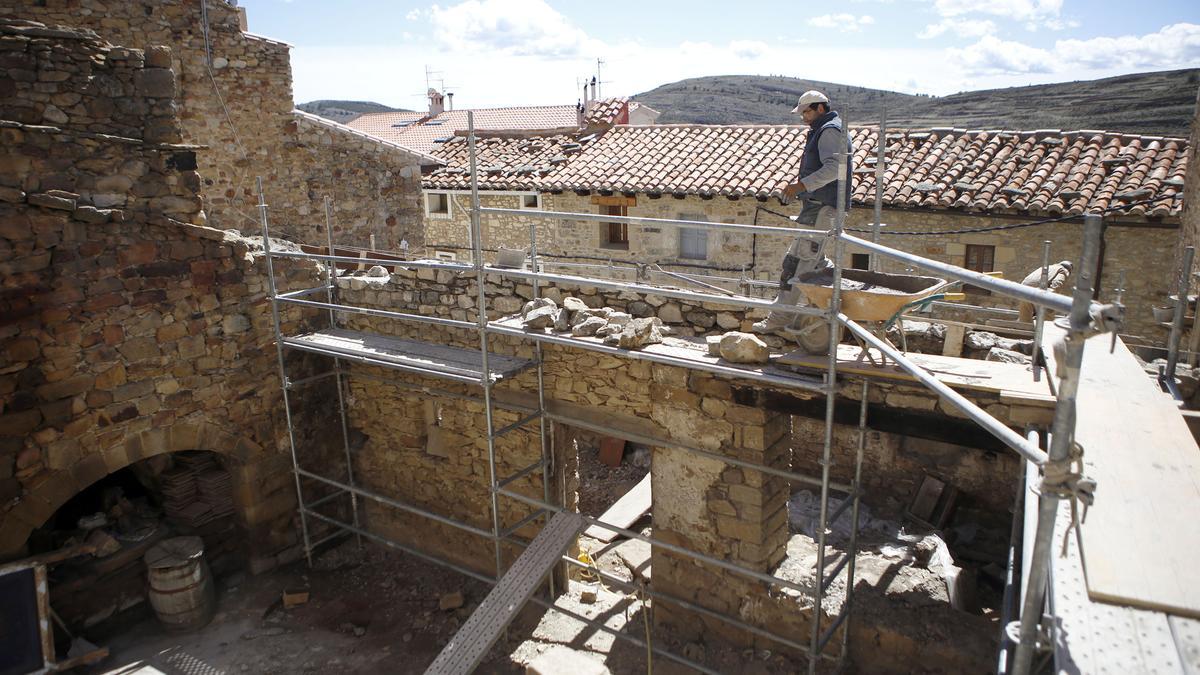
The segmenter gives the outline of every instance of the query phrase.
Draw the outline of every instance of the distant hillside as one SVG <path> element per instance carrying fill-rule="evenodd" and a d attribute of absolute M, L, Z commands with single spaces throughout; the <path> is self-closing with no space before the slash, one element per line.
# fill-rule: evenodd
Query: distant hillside
<path fill-rule="evenodd" d="M 663 113 L 658 123 L 763 124 L 798 123 L 789 112 L 802 92 L 813 88 L 825 92 L 853 124 L 878 124 L 882 106 L 886 105 L 888 126 L 913 128 L 951 126 L 972 129 L 1099 129 L 1154 135 L 1187 136 L 1200 84 L 1200 68 L 1129 75 L 1103 79 L 965 92 L 943 97 L 909 94 L 778 76 L 715 76 L 681 80 L 633 97 Z"/>
<path fill-rule="evenodd" d="M 389 112 L 408 112 L 408 110 L 393 108 L 379 103 L 362 101 L 326 100 L 317 100 L 297 105 L 298 109 L 344 124 L 366 113 Z"/>

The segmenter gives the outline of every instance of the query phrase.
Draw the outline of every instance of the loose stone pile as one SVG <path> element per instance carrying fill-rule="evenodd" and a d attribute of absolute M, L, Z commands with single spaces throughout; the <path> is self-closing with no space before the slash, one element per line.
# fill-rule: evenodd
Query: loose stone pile
<path fill-rule="evenodd" d="M 582 300 L 569 296 L 564 298 L 562 308 L 551 298 L 537 298 L 526 303 L 521 310 L 522 324 L 526 330 L 542 330 L 549 328 L 561 333 L 569 332 L 573 337 L 600 337 L 608 344 L 628 349 L 638 349 L 646 345 L 661 343 L 663 336 L 671 334 L 671 330 L 657 317 L 634 318 L 631 314 L 606 307 L 591 308 Z"/>

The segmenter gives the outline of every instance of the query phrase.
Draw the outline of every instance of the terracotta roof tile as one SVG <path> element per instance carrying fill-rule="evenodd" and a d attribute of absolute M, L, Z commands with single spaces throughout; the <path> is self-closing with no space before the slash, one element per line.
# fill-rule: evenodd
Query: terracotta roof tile
<path fill-rule="evenodd" d="M 367 113 L 351 121 L 347 126 L 379 138 L 426 153 L 432 153 L 439 142 L 467 129 L 467 109 L 442 112 L 432 117 L 422 112 Z M 474 109 L 475 128 L 480 131 L 531 130 L 557 131 L 574 130 L 579 129 L 578 116 L 575 105 L 553 105 Z M 587 127 L 605 127 L 628 120 L 628 98 L 613 98 L 596 101 L 584 121 Z"/>
<path fill-rule="evenodd" d="M 949 208 L 978 211 L 1076 215 L 1153 197 L 1180 195 L 1186 167 L 1185 139 L 1135 136 L 1095 131 L 974 131 L 940 128 L 891 132 L 885 140 L 884 203 L 892 207 Z M 574 190 L 582 189 L 767 198 L 780 196 L 783 187 L 797 176 L 807 129 L 796 126 L 655 125 L 614 127 L 568 163 L 538 180 L 541 189 Z M 878 131 L 873 128 L 852 129 L 855 148 L 854 203 L 873 204 Z M 1154 216 L 1179 215 L 1182 206 L 1178 199 L 1129 208 L 1129 214 Z"/>
<path fill-rule="evenodd" d="M 476 147 L 481 190 L 534 190 L 545 175 L 565 164 L 571 155 L 577 155 L 581 146 L 572 135 L 556 135 L 528 138 L 492 137 L 477 138 Z M 427 189 L 470 189 L 470 157 L 468 140 L 463 136 L 456 136 L 435 148 L 433 155 L 447 164 L 422 178 L 423 187 Z"/>

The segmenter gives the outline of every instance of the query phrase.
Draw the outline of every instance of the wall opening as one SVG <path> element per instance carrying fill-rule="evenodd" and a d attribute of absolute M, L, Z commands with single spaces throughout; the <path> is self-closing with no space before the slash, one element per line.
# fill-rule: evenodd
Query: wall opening
<path fill-rule="evenodd" d="M 72 632 L 90 628 L 133 608 L 146 608 L 146 574 L 142 556 L 154 545 L 165 538 L 184 535 L 199 535 L 205 542 L 205 556 L 215 575 L 229 574 L 244 567 L 246 538 L 235 514 L 232 478 L 224 457 L 213 452 L 193 451 L 156 455 L 109 474 L 80 491 L 62 505 L 45 523 L 30 534 L 28 546 L 31 556 L 81 543 L 94 544 L 98 549 L 92 554 L 71 559 L 50 568 L 51 606 Z"/>

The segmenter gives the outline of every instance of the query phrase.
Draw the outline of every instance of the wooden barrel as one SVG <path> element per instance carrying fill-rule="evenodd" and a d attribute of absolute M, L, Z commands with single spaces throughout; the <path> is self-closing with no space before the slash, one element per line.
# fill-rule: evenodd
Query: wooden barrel
<path fill-rule="evenodd" d="M 204 556 L 203 542 L 200 537 L 188 536 L 166 539 L 149 550 L 144 556 L 149 584 L 149 600 L 158 618 L 169 631 L 180 632 L 195 630 L 208 624 L 215 612 L 215 587 Z"/>

